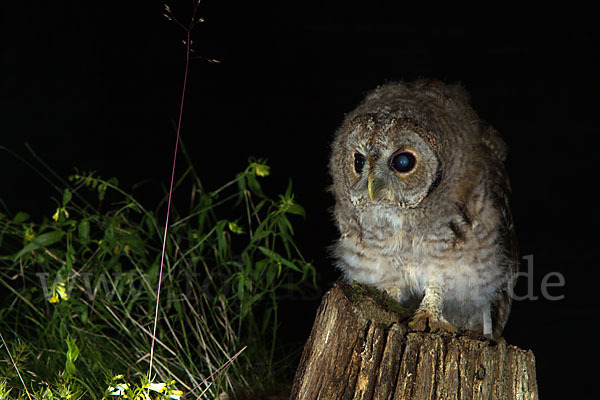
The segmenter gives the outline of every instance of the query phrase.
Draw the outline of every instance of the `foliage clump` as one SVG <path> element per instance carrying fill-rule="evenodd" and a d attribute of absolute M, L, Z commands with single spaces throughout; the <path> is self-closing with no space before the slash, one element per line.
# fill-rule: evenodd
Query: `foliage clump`
<path fill-rule="evenodd" d="M 287 291 L 300 291 L 315 279 L 314 267 L 304 260 L 294 242 L 291 215 L 305 216 L 303 208 L 295 202 L 290 184 L 284 193 L 274 198 L 264 193 L 259 180 L 271 173 L 264 160 L 251 159 L 247 168 L 223 186 L 213 191 L 205 191 L 191 165 L 176 186 L 178 193 L 188 189 L 190 195 L 186 213 L 172 207 L 166 244 L 151 381 L 147 379 L 154 322 L 164 225 L 164 206 L 152 211 L 120 187 L 115 178 L 106 180 L 91 173 L 77 173 L 58 183 L 60 196 L 51 216 L 35 221 L 25 212 L 0 214 L 0 331 L 7 340 L 6 348 L 0 349 L 0 398 L 26 398 L 24 387 L 9 356 L 10 352 L 27 388 L 38 398 L 179 398 L 213 398 L 225 392 L 231 396 L 273 382 L 282 366 L 277 361 L 278 296 Z"/>

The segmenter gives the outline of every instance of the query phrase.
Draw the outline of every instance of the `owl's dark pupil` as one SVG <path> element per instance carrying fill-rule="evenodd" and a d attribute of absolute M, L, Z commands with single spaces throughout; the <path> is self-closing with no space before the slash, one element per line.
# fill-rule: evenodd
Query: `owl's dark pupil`
<path fill-rule="evenodd" d="M 359 153 L 355 153 L 354 156 L 354 166 L 356 173 L 361 174 L 365 163 L 366 161 L 365 157 L 361 154 Z"/>
<path fill-rule="evenodd" d="M 401 173 L 405 173 L 411 171 L 414 167 L 416 163 L 415 157 L 412 153 L 408 152 L 401 152 L 394 155 L 390 161 L 390 166 L 396 171 Z"/>

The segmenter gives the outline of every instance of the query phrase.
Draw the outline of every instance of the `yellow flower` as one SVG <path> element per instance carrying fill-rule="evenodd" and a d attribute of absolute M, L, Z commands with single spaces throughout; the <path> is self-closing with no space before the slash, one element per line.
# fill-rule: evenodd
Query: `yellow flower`
<path fill-rule="evenodd" d="M 55 213 L 53 214 L 52 218 L 56 223 L 59 220 L 61 211 L 67 220 L 70 216 L 69 212 L 67 211 L 65 207 L 60 207 L 58 208 L 57 208 Z"/>
<path fill-rule="evenodd" d="M 35 234 L 34 230 L 30 227 L 28 227 L 25 232 L 25 240 L 30 241 L 31 241 L 35 238 Z"/>
<path fill-rule="evenodd" d="M 59 282 L 57 285 L 56 291 L 60 296 L 62 300 L 68 300 L 68 296 L 65 289 L 65 285 L 63 282 Z"/>
<path fill-rule="evenodd" d="M 235 222 L 228 222 L 228 227 L 230 231 L 237 234 L 241 234 L 245 232 L 244 231 L 242 227 L 240 226 Z"/>
<path fill-rule="evenodd" d="M 48 301 L 51 303 L 58 303 L 60 299 L 64 300 L 68 300 L 68 295 L 65 289 L 65 285 L 63 282 L 59 282 L 53 290 L 52 295 Z"/>
<path fill-rule="evenodd" d="M 53 290 L 53 294 L 52 296 L 48 301 L 51 303 L 57 303 L 59 300 L 58 294 L 54 291 Z"/>
<path fill-rule="evenodd" d="M 257 176 L 261 177 L 265 177 L 269 175 L 270 173 L 270 167 L 266 164 L 263 162 L 259 161 L 257 162 L 252 162 L 251 161 L 250 166 L 252 170 Z"/>
<path fill-rule="evenodd" d="M 183 393 L 183 391 L 179 390 L 169 390 L 168 393 L 170 399 L 179 400 Z"/>
<path fill-rule="evenodd" d="M 269 169 L 270 167 L 266 165 L 258 165 L 256 168 L 256 175 L 262 177 L 268 176 L 270 173 Z"/>

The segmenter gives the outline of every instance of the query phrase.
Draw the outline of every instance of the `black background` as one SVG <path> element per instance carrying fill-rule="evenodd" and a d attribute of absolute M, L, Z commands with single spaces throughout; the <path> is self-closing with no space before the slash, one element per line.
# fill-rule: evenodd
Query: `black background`
<path fill-rule="evenodd" d="M 306 257 L 314 261 L 320 275 L 321 295 L 337 277 L 325 249 L 337 236 L 328 211 L 334 201 L 325 190 L 330 182 L 327 167 L 330 139 L 345 114 L 357 104 L 367 90 L 387 81 L 433 76 L 448 82 L 461 82 L 471 94 L 475 110 L 502 133 L 511 149 L 507 163 L 513 186 L 513 211 L 523 256 L 533 255 L 533 279 L 521 279 L 516 292 L 524 296 L 530 285 L 538 299 L 517 301 L 504 334 L 508 342 L 535 351 L 541 399 L 573 398 L 586 392 L 593 370 L 589 359 L 596 350 L 594 321 L 597 317 L 594 284 L 598 263 L 591 253 L 598 239 L 592 228 L 596 224 L 598 206 L 591 203 L 597 186 L 596 124 L 599 82 L 594 59 L 598 52 L 597 31 L 586 17 L 590 10 L 538 10 L 506 9 L 464 10 L 414 9 L 377 2 L 363 4 L 292 2 L 230 2 L 204 0 L 199 11 L 206 21 L 192 33 L 197 55 L 220 60 L 219 65 L 196 59 L 192 61 L 181 135 L 208 190 L 217 187 L 245 167 L 248 156 L 267 157 L 272 168 L 269 186 L 282 192 L 291 177 L 297 201 L 307 209 L 307 221 L 297 220 L 298 241 Z M 172 124 L 178 114 L 185 59 L 184 32 L 164 18 L 161 1 L 83 2 L 61 0 L 52 2 L 3 2 L 1 7 L 0 90 L 0 144 L 26 156 L 25 142 L 64 177 L 74 169 L 97 171 L 103 177 L 117 176 L 124 188 L 148 179 L 168 186 L 175 140 Z M 53 190 L 8 153 L 0 153 L 0 195 L 11 210 L 49 216 L 54 212 Z M 318 297 L 288 302 L 281 333 L 293 341 L 306 339 L 319 301 Z M 565 286 L 548 288 L 549 295 L 565 297 L 557 301 L 545 300 L 541 290 L 543 277 L 555 271 L 564 277 Z M 182 0 L 169 3 L 176 15 L 186 22 L 190 3 Z"/>

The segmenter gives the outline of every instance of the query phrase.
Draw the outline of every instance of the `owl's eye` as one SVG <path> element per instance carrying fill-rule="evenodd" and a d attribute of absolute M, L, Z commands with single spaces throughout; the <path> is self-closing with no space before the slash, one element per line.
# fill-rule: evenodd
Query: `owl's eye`
<path fill-rule="evenodd" d="M 412 170 L 416 163 L 416 159 L 414 155 L 410 152 L 405 151 L 401 151 L 393 155 L 390 161 L 390 167 L 396 171 L 400 173 L 406 173 Z"/>
<path fill-rule="evenodd" d="M 365 163 L 366 161 L 365 157 L 361 154 L 357 152 L 357 153 L 354 154 L 354 168 L 357 174 L 361 174 Z"/>

